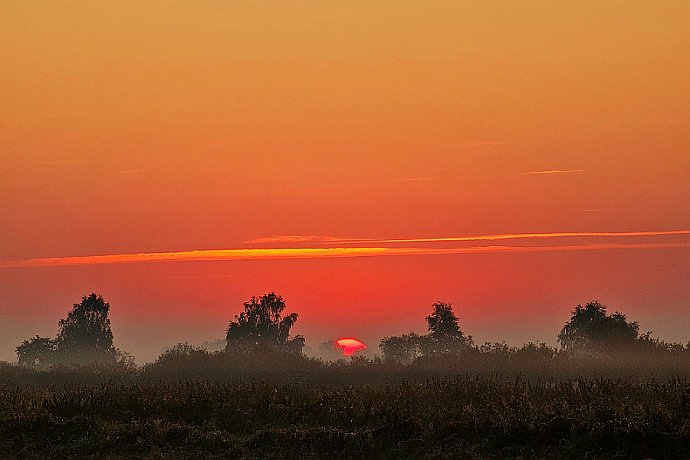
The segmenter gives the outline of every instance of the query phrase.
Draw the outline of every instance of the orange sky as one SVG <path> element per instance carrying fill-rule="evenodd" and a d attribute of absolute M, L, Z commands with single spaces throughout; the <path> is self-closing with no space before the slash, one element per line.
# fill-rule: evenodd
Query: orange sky
<path fill-rule="evenodd" d="M 345 1 L 270 1 L 32 2 L 0 0 L 0 359 L 13 359 L 13 347 L 32 334 L 55 335 L 58 321 L 82 295 L 95 290 L 111 301 L 115 342 L 145 361 L 176 341 L 198 342 L 222 336 L 225 325 L 251 295 L 274 290 L 285 295 L 289 309 L 302 314 L 296 327 L 311 346 L 338 336 L 354 336 L 373 346 L 381 336 L 424 330 L 423 318 L 437 299 L 456 305 L 464 331 L 482 340 L 551 341 L 575 304 L 596 298 L 641 322 L 641 328 L 671 340 L 690 341 L 690 199 L 690 4 L 686 1 L 471 2 Z"/>

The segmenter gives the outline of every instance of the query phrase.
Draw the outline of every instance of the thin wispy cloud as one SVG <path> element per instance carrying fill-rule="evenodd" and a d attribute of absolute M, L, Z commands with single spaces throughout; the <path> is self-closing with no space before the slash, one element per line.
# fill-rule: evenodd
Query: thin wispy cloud
<path fill-rule="evenodd" d="M 587 172 L 587 170 L 581 169 L 577 169 L 561 170 L 555 169 L 557 170 L 549 170 L 533 171 L 520 173 L 520 175 L 549 175 L 570 174 Z"/>
<path fill-rule="evenodd" d="M 255 244 L 278 243 L 335 243 L 345 241 L 345 239 L 326 236 L 300 235 L 283 235 L 281 236 L 277 236 L 258 238 L 250 240 L 244 242 L 244 244 Z"/>
<path fill-rule="evenodd" d="M 55 160 L 50 160 L 40 161 L 38 162 L 39 164 L 48 166 L 59 165 L 72 164 L 81 162 L 81 160 L 75 159 L 57 159 Z"/>
<path fill-rule="evenodd" d="M 352 238 L 341 238 L 329 236 L 279 236 L 249 240 L 243 243 L 247 244 L 305 242 L 316 242 L 324 244 L 379 244 L 412 243 L 461 242 L 473 242 L 530 239 L 546 239 L 576 237 L 609 237 L 614 238 L 637 237 L 650 237 L 680 235 L 690 235 L 690 230 L 671 230 L 667 231 L 644 231 L 622 232 L 552 232 L 530 233 L 517 233 L 448 237 L 428 237 L 406 238 L 380 239 Z"/>
<path fill-rule="evenodd" d="M 126 169 L 128 170 L 123 170 L 113 171 L 112 174 L 119 175 L 123 175 L 138 174 L 143 173 L 149 171 L 146 169 Z"/>
<path fill-rule="evenodd" d="M 434 177 L 412 177 L 410 178 L 402 178 L 392 179 L 389 181 L 394 182 L 424 182 L 435 181 L 438 179 Z"/>
<path fill-rule="evenodd" d="M 488 140 L 484 141 L 475 141 L 463 143 L 462 145 L 467 146 L 492 146 L 513 145 L 517 145 L 544 144 L 544 142 L 534 141 L 495 141 Z"/>
<path fill-rule="evenodd" d="M 283 248 L 279 249 L 223 249 L 168 252 L 137 253 L 47 258 L 39 258 L 16 261 L 0 262 L 0 268 L 23 267 L 117 264 L 124 263 L 174 261 L 196 261 L 270 259 L 308 258 L 347 257 L 374 255 L 387 252 L 388 248 Z"/>
<path fill-rule="evenodd" d="M 63 266 L 98 265 L 150 262 L 217 261 L 258 260 L 339 258 L 364 257 L 437 255 L 501 253 L 521 253 L 633 249 L 690 248 L 690 242 L 680 242 L 678 243 L 641 243 L 619 244 L 613 243 L 557 246 L 480 246 L 456 248 L 421 248 L 417 247 L 397 248 L 372 247 L 330 248 L 292 248 L 270 249 L 227 249 L 172 252 L 142 253 L 29 259 L 25 260 L 0 262 L 0 268 L 58 267 Z"/>
<path fill-rule="evenodd" d="M 189 275 L 169 276 L 161 278 L 163 279 L 207 279 L 205 278 L 212 279 L 217 279 L 221 278 L 225 279 L 232 278 L 239 278 L 240 276 L 236 274 L 231 274 L 209 275 L 205 275 L 201 274 L 197 275 L 191 274 L 193 275 Z"/>

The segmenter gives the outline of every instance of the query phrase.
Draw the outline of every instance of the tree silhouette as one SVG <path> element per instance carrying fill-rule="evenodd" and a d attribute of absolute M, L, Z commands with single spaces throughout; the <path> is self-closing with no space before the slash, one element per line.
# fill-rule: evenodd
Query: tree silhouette
<path fill-rule="evenodd" d="M 126 366 L 133 366 L 133 360 L 131 356 L 114 348 L 113 343 L 113 335 L 108 317 L 110 306 L 102 297 L 93 293 L 88 296 L 83 296 L 81 302 L 73 305 L 72 311 L 68 312 L 67 318 L 59 320 L 59 333 L 55 339 L 45 338 L 37 336 L 29 340 L 25 340 L 16 349 L 19 363 L 34 366 L 43 366 L 60 363 L 67 364 L 81 364 L 97 362 L 102 363 L 111 363 L 118 360 Z"/>
<path fill-rule="evenodd" d="M 50 365 L 54 360 L 55 356 L 56 344 L 54 339 L 42 337 L 37 335 L 29 340 L 24 340 L 20 345 L 16 347 L 16 352 L 18 359 L 20 365 L 25 365 L 37 367 L 44 367 Z"/>
<path fill-rule="evenodd" d="M 634 343 L 639 333 L 639 326 L 637 322 L 628 322 L 625 315 L 619 312 L 610 315 L 606 315 L 606 306 L 596 301 L 592 301 L 583 306 L 578 304 L 573 312 L 570 320 L 564 326 L 558 335 L 558 341 L 564 350 L 573 351 L 605 351 Z"/>
<path fill-rule="evenodd" d="M 113 345 L 113 335 L 108 317 L 110 306 L 102 297 L 93 293 L 88 296 L 83 296 L 81 303 L 73 305 L 73 309 L 68 314 L 67 318 L 59 321 L 59 332 L 56 339 L 57 349 L 61 359 L 68 362 L 114 361 L 117 353 Z"/>
<path fill-rule="evenodd" d="M 300 335 L 290 337 L 289 331 L 298 319 L 297 313 L 291 313 L 282 317 L 282 313 L 286 306 L 281 296 L 271 292 L 258 297 L 252 297 L 249 302 L 244 302 L 244 312 L 235 316 L 235 320 L 229 323 L 226 338 L 227 342 L 226 349 L 243 352 L 278 351 L 300 354 L 304 345 L 304 338 Z"/>
<path fill-rule="evenodd" d="M 472 344 L 472 340 L 471 336 L 466 337 L 460 329 L 457 318 L 452 309 L 452 305 L 442 302 L 437 302 L 433 304 L 433 312 L 426 319 L 428 326 L 430 340 L 427 343 L 428 349 L 422 350 L 423 354 L 443 354 L 454 353 L 469 348 Z"/>

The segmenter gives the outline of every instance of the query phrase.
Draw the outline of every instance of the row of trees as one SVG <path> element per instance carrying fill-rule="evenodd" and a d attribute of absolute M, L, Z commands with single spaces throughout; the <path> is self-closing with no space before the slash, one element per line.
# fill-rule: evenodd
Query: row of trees
<path fill-rule="evenodd" d="M 670 344 L 651 338 L 651 332 L 639 334 L 639 323 L 627 320 L 624 314 L 617 312 L 609 315 L 606 310 L 606 306 L 597 301 L 592 301 L 582 305 L 577 305 L 571 316 L 559 333 L 557 339 L 563 351 L 574 353 L 596 353 L 623 350 L 676 351 L 687 348 L 679 344 Z M 465 336 L 461 330 L 458 321 L 449 304 L 439 302 L 434 304 L 432 314 L 426 317 L 429 334 L 419 335 L 413 332 L 399 336 L 387 337 L 381 340 L 380 345 L 384 360 L 404 364 L 409 363 L 420 357 L 430 357 L 447 354 L 457 354 L 461 352 L 472 350 L 484 353 L 490 353 L 509 348 L 504 344 L 486 344 L 475 348 L 471 336 Z M 526 351 L 548 351 L 544 343 L 539 346 L 530 344 L 522 348 Z"/>
<path fill-rule="evenodd" d="M 109 317 L 110 305 L 100 296 L 92 293 L 74 306 L 65 319 L 59 321 L 59 331 L 56 339 L 36 336 L 15 348 L 20 364 L 41 367 L 57 364 L 109 363 L 131 359 L 128 355 L 115 348 Z M 244 302 L 244 310 L 229 323 L 226 333 L 226 350 L 242 353 L 274 352 L 294 354 L 302 354 L 306 339 L 300 335 L 291 336 L 290 331 L 297 321 L 297 313 L 282 314 L 287 306 L 281 296 L 272 292 Z M 604 352 L 639 344 L 659 348 L 661 344 L 666 349 L 673 346 L 651 339 L 650 333 L 640 335 L 638 322 L 629 322 L 621 312 L 607 314 L 606 307 L 596 300 L 583 305 L 578 305 L 558 335 L 558 341 L 563 350 L 570 352 Z M 413 332 L 399 336 L 384 337 L 379 344 L 384 361 L 406 364 L 422 357 L 434 357 L 459 354 L 471 350 L 487 352 L 487 346 L 476 347 L 471 336 L 464 335 L 450 303 L 438 302 L 433 304 L 431 314 L 426 317 L 428 334 L 420 335 Z"/>
<path fill-rule="evenodd" d="M 130 356 L 114 347 L 109 315 L 110 305 L 100 296 L 93 293 L 88 296 L 84 296 L 79 304 L 75 304 L 65 319 L 59 321 L 59 331 L 57 337 L 52 338 L 36 336 L 21 343 L 16 349 L 19 364 L 37 367 L 45 367 L 58 364 L 84 364 L 91 363 L 108 364 L 125 361 L 131 362 Z M 226 348 L 237 352 L 248 353 L 263 351 L 272 351 L 301 354 L 306 340 L 300 335 L 290 337 L 290 330 L 296 322 L 298 317 L 297 313 L 282 315 L 286 306 L 282 297 L 271 292 L 244 303 L 244 310 L 228 325 L 226 339 Z"/>

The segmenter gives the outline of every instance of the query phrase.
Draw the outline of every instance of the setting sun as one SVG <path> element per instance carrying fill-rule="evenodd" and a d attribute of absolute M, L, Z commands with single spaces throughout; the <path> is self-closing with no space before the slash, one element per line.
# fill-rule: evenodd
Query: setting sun
<path fill-rule="evenodd" d="M 263 458 L 551 457 L 690 458 L 690 417 L 677 406 L 690 387 L 681 377 L 657 393 L 639 384 L 690 372 L 690 0 L 603 0 L 117 0 L 0 0 L 0 408 L 0 454 L 0 458 L 65 456 Z"/>
<path fill-rule="evenodd" d="M 368 348 L 365 344 L 360 341 L 356 339 L 350 338 L 344 338 L 338 339 L 335 343 L 338 348 L 342 349 L 343 356 L 351 357 L 354 353 L 365 350 Z"/>

